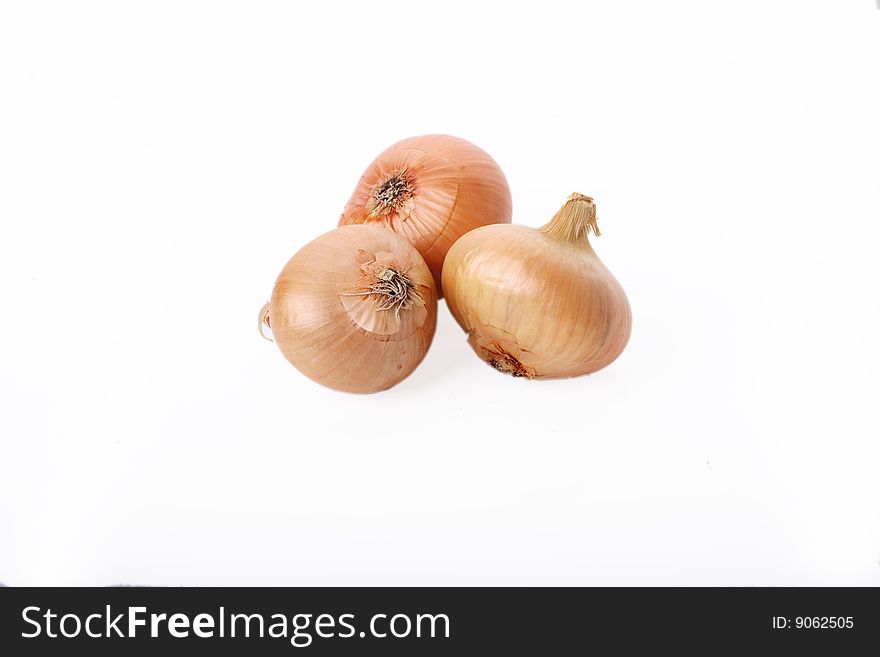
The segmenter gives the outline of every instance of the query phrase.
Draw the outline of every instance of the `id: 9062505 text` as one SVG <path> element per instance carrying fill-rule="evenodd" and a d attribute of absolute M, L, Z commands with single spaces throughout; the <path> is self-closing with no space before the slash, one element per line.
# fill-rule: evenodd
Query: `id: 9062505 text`
<path fill-rule="evenodd" d="M 772 618 L 772 629 L 850 629 L 854 627 L 854 617 L 850 616 L 820 616 L 792 617 L 776 616 Z"/>

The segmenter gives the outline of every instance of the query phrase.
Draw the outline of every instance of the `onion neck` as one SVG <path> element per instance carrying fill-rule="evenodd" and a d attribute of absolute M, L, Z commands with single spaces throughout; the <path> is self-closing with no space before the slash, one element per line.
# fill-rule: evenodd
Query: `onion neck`
<path fill-rule="evenodd" d="M 573 193 L 568 198 L 566 202 L 548 223 L 539 229 L 543 233 L 553 239 L 567 244 L 576 245 L 591 249 L 587 236 L 591 231 L 597 236 L 601 234 L 597 225 L 596 208 L 594 201 L 591 197 L 578 193 Z"/>

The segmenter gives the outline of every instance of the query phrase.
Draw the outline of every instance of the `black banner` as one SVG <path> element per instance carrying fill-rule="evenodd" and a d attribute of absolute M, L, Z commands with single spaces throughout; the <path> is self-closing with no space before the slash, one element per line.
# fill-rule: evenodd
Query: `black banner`
<path fill-rule="evenodd" d="M 475 588 L 202 588 L 5 588 L 0 590 L 0 653 L 8 655 L 51 655 L 83 650 L 90 655 L 148 654 L 177 655 L 207 654 L 420 655 L 477 654 L 568 654 L 600 648 L 627 652 L 653 645 L 664 652 L 714 654 L 723 649 L 801 651 L 852 654 L 880 646 L 880 596 L 875 588 L 673 588 Z"/>

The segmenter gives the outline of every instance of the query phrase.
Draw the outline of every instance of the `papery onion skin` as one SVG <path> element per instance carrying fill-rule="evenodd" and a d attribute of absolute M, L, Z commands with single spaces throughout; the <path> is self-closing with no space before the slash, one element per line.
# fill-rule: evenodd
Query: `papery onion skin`
<path fill-rule="evenodd" d="M 311 379 L 334 390 L 357 393 L 373 393 L 389 388 L 407 377 L 422 360 L 431 343 L 436 325 L 437 293 L 432 275 L 421 256 L 406 240 L 381 227 L 361 225 L 341 227 L 319 236 L 296 253 L 282 270 L 275 284 L 268 309 L 268 319 L 274 340 L 290 363 Z M 408 299 L 403 301 L 371 291 L 376 285 L 394 288 L 395 280 Z M 378 278 L 379 273 L 387 273 L 388 283 Z"/>
<path fill-rule="evenodd" d="M 466 140 L 448 135 L 433 134 L 404 139 L 385 150 L 367 167 L 343 211 L 339 225 L 373 223 L 387 227 L 410 241 L 422 255 L 435 278 L 438 291 L 442 297 L 441 280 L 442 267 L 447 252 L 462 235 L 477 227 L 511 222 L 512 204 L 510 191 L 505 175 L 495 161 L 484 151 Z"/>
<path fill-rule="evenodd" d="M 459 324 L 468 333 L 471 346 L 481 358 L 503 372 L 527 378 L 566 378 L 595 372 L 615 360 L 625 348 L 631 333 L 632 316 L 627 298 L 620 284 L 596 255 L 587 238 L 588 231 L 598 232 L 595 221 L 595 206 L 589 197 L 574 193 L 549 224 L 539 230 L 516 225 L 487 226 L 472 231 L 460 239 L 447 254 L 442 277 L 448 307 Z"/>

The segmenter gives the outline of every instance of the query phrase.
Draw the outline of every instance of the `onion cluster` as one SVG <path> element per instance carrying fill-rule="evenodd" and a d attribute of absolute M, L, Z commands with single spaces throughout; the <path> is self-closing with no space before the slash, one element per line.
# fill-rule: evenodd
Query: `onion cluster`
<path fill-rule="evenodd" d="M 599 235 L 593 198 L 573 193 L 549 223 L 538 230 L 511 224 L 511 196 L 504 174 L 492 158 L 469 141 L 445 135 L 429 135 L 402 140 L 384 151 L 367 167 L 343 211 L 337 229 L 324 233 L 298 251 L 282 270 L 259 319 L 261 333 L 269 333 L 287 359 L 305 375 L 332 389 L 368 394 L 386 389 L 406 378 L 425 357 L 435 331 L 438 298 L 445 293 L 448 306 L 478 356 L 501 372 L 524 378 L 559 378 L 591 373 L 611 363 L 623 350 L 630 335 L 631 313 L 624 290 L 594 252 L 587 237 L 590 232 Z"/>

